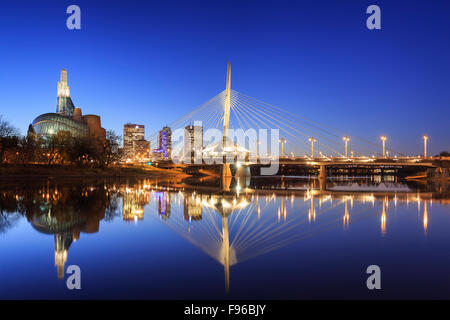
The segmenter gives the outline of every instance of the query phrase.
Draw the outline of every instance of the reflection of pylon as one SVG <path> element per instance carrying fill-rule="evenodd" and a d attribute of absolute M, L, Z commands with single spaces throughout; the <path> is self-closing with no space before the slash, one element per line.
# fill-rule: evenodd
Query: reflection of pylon
<path fill-rule="evenodd" d="M 344 201 L 344 216 L 343 218 L 344 228 L 348 228 L 349 223 L 349 219 L 348 202 L 346 198 Z"/>
<path fill-rule="evenodd" d="M 427 233 L 428 219 L 427 200 L 425 200 L 424 203 L 424 207 L 423 224 L 425 236 Z"/>
<path fill-rule="evenodd" d="M 229 279 L 230 257 L 230 251 L 229 238 L 228 221 L 228 217 L 222 216 L 222 250 L 224 266 L 225 278 L 225 283 L 226 291 L 228 294 L 229 290 Z"/>
<path fill-rule="evenodd" d="M 314 201 L 313 196 L 311 196 L 310 201 L 310 207 L 308 211 L 308 221 L 311 222 L 311 220 L 315 221 L 316 217 L 316 213 L 314 205 Z"/>
<path fill-rule="evenodd" d="M 381 232 L 383 236 L 386 232 L 386 218 L 387 220 L 386 213 L 386 207 L 387 199 L 386 197 L 382 203 L 382 207 L 381 224 Z"/>

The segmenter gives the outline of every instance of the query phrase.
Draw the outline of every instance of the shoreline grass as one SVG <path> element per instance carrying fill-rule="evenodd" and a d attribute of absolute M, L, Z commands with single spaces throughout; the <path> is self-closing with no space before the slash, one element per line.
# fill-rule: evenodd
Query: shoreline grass
<path fill-rule="evenodd" d="M 15 165 L 13 166 L 0 166 L 0 178 L 3 179 L 30 178 L 52 177 L 57 178 L 76 177 L 74 178 L 91 177 L 149 177 L 147 178 L 156 177 L 188 177 L 190 176 L 178 170 L 161 169 L 149 166 L 125 166 L 104 168 L 86 167 L 64 166 L 32 165 Z"/>

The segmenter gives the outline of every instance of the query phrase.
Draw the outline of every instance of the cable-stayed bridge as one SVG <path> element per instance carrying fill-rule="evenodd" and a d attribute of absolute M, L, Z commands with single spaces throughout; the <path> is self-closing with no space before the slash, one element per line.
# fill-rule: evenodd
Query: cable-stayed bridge
<path fill-rule="evenodd" d="M 428 138 L 424 135 L 424 155 L 412 157 L 387 147 L 387 138 L 382 136 L 379 144 L 306 118 L 302 116 L 231 89 L 231 67 L 229 62 L 226 83 L 226 89 L 184 116 L 168 125 L 172 133 L 168 144 L 170 157 L 156 161 L 162 167 L 186 166 L 193 167 L 207 167 L 213 165 L 219 167 L 222 177 L 232 176 L 231 169 L 237 165 L 252 168 L 275 162 L 282 166 L 318 168 L 320 177 L 325 178 L 329 169 L 354 172 L 358 169 L 369 173 L 374 170 L 397 170 L 407 167 L 414 167 L 418 170 L 433 166 L 432 161 L 426 157 L 426 142 Z M 161 147 L 160 132 L 156 132 L 150 136 L 151 145 Z M 174 138 L 176 130 L 185 134 Z M 183 130 L 188 127 L 195 129 L 190 133 Z M 201 133 L 196 137 L 195 128 L 199 128 Z M 251 170 L 247 174 L 255 174 Z"/>

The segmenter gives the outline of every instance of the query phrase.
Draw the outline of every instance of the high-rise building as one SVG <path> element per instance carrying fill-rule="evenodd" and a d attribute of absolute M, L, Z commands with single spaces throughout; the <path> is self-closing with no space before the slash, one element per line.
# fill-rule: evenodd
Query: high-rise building
<path fill-rule="evenodd" d="M 101 126 L 101 120 L 99 115 L 82 115 L 81 109 L 74 106 L 70 94 L 70 89 L 67 80 L 67 71 L 62 68 L 60 78 L 57 89 L 57 100 L 56 113 L 49 113 L 43 114 L 34 119 L 29 129 L 29 133 L 40 135 L 46 138 L 61 131 L 69 132 L 73 137 L 88 136 L 98 138 L 100 142 L 106 142 L 106 131 Z"/>
<path fill-rule="evenodd" d="M 164 159 L 171 159 L 172 147 L 171 128 L 167 126 L 165 126 L 159 132 L 159 150 L 161 154 L 161 158 Z"/>
<path fill-rule="evenodd" d="M 203 139 L 203 126 L 196 123 L 194 125 L 190 125 L 185 127 L 184 142 L 184 150 L 185 158 L 191 158 L 191 161 L 197 161 L 202 159 Z"/>
<path fill-rule="evenodd" d="M 150 141 L 145 140 L 145 125 L 133 124 L 128 123 L 124 125 L 123 144 L 123 151 L 125 159 L 130 160 L 145 160 L 149 158 L 150 152 Z"/>

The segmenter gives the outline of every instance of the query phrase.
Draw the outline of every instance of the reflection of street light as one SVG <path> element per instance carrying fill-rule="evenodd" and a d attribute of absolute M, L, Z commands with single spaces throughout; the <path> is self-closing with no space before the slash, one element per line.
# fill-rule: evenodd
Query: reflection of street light
<path fill-rule="evenodd" d="M 314 158 L 314 142 L 318 141 L 315 138 L 311 137 L 308 139 L 311 143 L 311 157 Z"/>
<path fill-rule="evenodd" d="M 380 137 L 382 141 L 382 151 L 383 157 L 386 157 L 386 153 L 385 144 L 387 139 L 386 136 L 383 135 Z"/>
<path fill-rule="evenodd" d="M 346 136 L 345 136 L 342 138 L 345 144 L 345 157 L 348 158 L 348 141 L 350 141 L 350 138 Z"/>
<path fill-rule="evenodd" d="M 428 136 L 426 135 L 423 136 L 424 142 L 424 157 L 426 160 L 427 156 L 427 144 Z"/>

